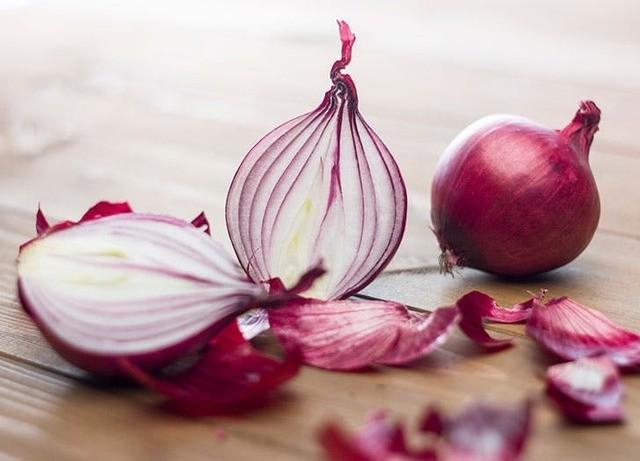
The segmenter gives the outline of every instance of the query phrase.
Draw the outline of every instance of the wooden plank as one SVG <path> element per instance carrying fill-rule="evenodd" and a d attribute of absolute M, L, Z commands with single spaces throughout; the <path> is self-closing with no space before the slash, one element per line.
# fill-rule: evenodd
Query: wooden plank
<path fill-rule="evenodd" d="M 89 458 L 99 460 L 128 459 L 182 459 L 207 460 L 252 459 L 259 454 L 285 460 L 297 460 L 310 452 L 288 443 L 286 437 L 276 429 L 268 433 L 261 431 L 257 420 L 243 427 L 241 417 L 224 425 L 224 435 L 216 435 L 221 428 L 220 422 L 210 420 L 197 421 L 177 417 L 154 408 L 149 398 L 140 392 L 128 389 L 88 387 L 58 376 L 5 359 L 0 360 L 0 456 L 36 460 L 80 460 Z M 263 418 L 268 418 L 269 409 L 264 411 Z"/>
<path fill-rule="evenodd" d="M 388 272 L 383 274 L 364 290 L 363 294 L 377 298 L 390 299 L 428 310 L 450 303 L 468 291 L 476 289 L 492 295 L 501 303 L 509 305 L 528 298 L 527 291 L 536 292 L 543 288 L 549 289 L 548 297 L 570 296 L 577 301 L 604 312 L 607 316 L 631 329 L 640 330 L 640 310 L 638 306 L 638 281 L 640 277 L 640 266 L 634 262 L 635 255 L 640 254 L 640 240 L 603 233 L 597 233 L 590 247 L 574 262 L 560 269 L 525 280 L 510 280 L 493 276 L 471 269 L 465 269 L 455 278 L 440 274 L 436 264 L 412 271 Z"/>
<path fill-rule="evenodd" d="M 412 422 L 411 428 L 427 403 L 435 403 L 447 411 L 455 411 L 472 396 L 512 403 L 527 397 L 536 398 L 535 432 L 525 459 L 556 459 L 567 453 L 586 461 L 602 459 L 623 460 L 638 443 L 640 424 L 640 386 L 637 380 L 625 378 L 626 391 L 625 404 L 629 420 L 628 425 L 593 428 L 567 425 L 541 395 L 540 377 L 549 360 L 526 340 L 518 340 L 515 349 L 494 354 L 482 354 L 465 339 L 457 335 L 446 346 L 411 368 L 386 368 L 367 373 L 333 373 L 307 368 L 271 404 L 248 415 L 216 417 L 196 421 L 175 417 L 160 410 L 154 404 L 155 400 L 138 391 L 114 387 L 91 387 L 5 359 L 0 359 L 0 453 L 18 458 L 71 460 L 84 459 L 90 451 L 92 459 L 201 459 L 214 460 L 237 459 L 316 459 L 319 454 L 315 436 L 319 426 L 330 419 L 339 419 L 351 427 L 358 427 L 371 409 L 388 407 L 396 417 Z"/>

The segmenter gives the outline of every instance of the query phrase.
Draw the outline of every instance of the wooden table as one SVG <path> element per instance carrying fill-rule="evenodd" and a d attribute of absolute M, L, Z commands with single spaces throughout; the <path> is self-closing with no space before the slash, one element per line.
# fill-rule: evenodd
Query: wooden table
<path fill-rule="evenodd" d="M 15 258 L 18 245 L 34 234 L 34 212 L 39 202 L 53 218 L 75 218 L 99 199 L 129 200 L 136 209 L 191 217 L 203 208 L 209 214 L 215 236 L 227 241 L 222 208 L 231 175 L 250 146 L 272 127 L 317 105 L 328 86 L 328 70 L 338 51 L 335 17 L 348 18 L 358 38 L 349 72 L 358 84 L 362 112 L 395 154 L 404 172 L 410 193 L 409 225 L 402 248 L 389 269 L 364 291 L 368 296 L 396 300 L 427 310 L 450 302 L 469 289 L 482 289 L 508 304 L 524 298 L 526 289 L 550 288 L 550 295 L 569 295 L 631 328 L 640 329 L 640 139 L 640 3 L 625 1 L 588 1 L 393 2 L 229 2 L 115 2 L 99 6 L 80 1 L 51 2 L 0 0 L 0 459 L 58 460 L 105 459 L 300 460 L 321 457 L 313 435 L 320 423 L 334 417 L 355 428 L 372 408 L 389 407 L 396 416 L 412 421 L 429 401 L 453 411 L 470 398 L 485 397 L 509 402 L 540 394 L 542 373 L 551 360 L 523 335 L 523 326 L 498 328 L 515 339 L 515 349 L 486 355 L 458 335 L 442 349 L 410 368 L 387 368 L 368 373 L 331 373 L 306 367 L 272 405 L 248 415 L 188 421 L 159 410 L 153 397 L 143 391 L 95 385 L 51 350 L 22 311 L 15 294 Z M 590 157 L 602 198 L 602 222 L 590 247 L 570 266 L 524 282 L 508 283 L 470 269 L 454 280 L 436 273 L 437 245 L 427 229 L 429 184 L 438 156 L 457 132 L 482 115 L 498 112 L 518 113 L 553 127 L 563 127 L 583 98 L 595 99 L 604 113 Z M 621 426 L 583 427 L 568 425 L 542 397 L 535 413 L 535 430 L 525 459 L 637 460 L 640 441 L 640 382 L 637 376 L 625 377 L 627 423 Z"/>

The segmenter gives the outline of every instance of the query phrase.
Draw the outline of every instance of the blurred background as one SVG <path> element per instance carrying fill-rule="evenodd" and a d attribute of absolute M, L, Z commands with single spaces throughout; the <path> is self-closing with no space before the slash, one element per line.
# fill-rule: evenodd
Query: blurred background
<path fill-rule="evenodd" d="M 340 49 L 335 19 L 347 19 L 358 38 L 349 72 L 358 84 L 361 112 L 395 154 L 408 182 L 411 200 L 410 225 L 424 230 L 427 226 L 429 185 L 439 154 L 462 128 L 483 115 L 505 112 L 526 116 L 547 126 L 561 128 L 570 120 L 581 99 L 594 99 L 604 112 L 591 161 L 603 196 L 602 228 L 625 233 L 624 221 L 640 210 L 640 190 L 623 190 L 639 174 L 640 142 L 637 138 L 640 101 L 640 2 L 583 0 L 491 1 L 217 1 L 205 0 L 162 1 L 0 0 L 0 205 L 32 212 L 39 201 L 53 217 L 77 217 L 98 199 L 129 200 L 136 210 L 171 213 L 187 219 L 203 208 L 210 217 L 215 234 L 224 235 L 223 209 L 227 186 L 242 157 L 261 136 L 284 121 L 315 107 L 330 84 L 327 74 Z M 412 264 L 421 264 L 428 255 L 404 254 Z M 435 242 L 429 237 L 429 255 L 436 255 Z M 408 240 L 424 237 L 424 233 L 407 233 Z"/>

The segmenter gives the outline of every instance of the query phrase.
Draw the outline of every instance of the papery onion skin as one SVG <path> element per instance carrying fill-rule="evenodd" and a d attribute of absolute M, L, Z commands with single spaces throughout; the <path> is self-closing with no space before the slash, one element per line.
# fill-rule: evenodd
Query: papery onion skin
<path fill-rule="evenodd" d="M 290 351 L 283 360 L 277 360 L 255 349 L 244 337 L 235 323 L 231 323 L 211 340 L 197 363 L 191 367 L 176 374 L 159 376 L 152 376 L 126 358 L 120 359 L 118 363 L 123 372 L 143 386 L 166 397 L 166 407 L 177 413 L 195 417 L 199 417 L 225 413 L 232 413 L 252 409 L 262 404 L 271 393 L 296 375 L 301 365 L 301 355 L 296 351 Z"/>
<path fill-rule="evenodd" d="M 456 305 L 461 315 L 460 328 L 465 335 L 486 349 L 496 351 L 512 346 L 512 339 L 496 339 L 489 335 L 484 326 L 484 321 L 491 321 L 497 323 L 516 323 L 525 321 L 530 315 L 538 299 L 533 298 L 507 308 L 498 305 L 494 299 L 479 291 L 472 291 L 459 298 Z"/>
<path fill-rule="evenodd" d="M 208 223 L 202 214 L 193 224 L 166 216 L 133 213 L 127 204 L 101 202 L 89 210 L 78 223 L 66 221 L 50 227 L 40 210 L 37 217 L 37 230 L 40 235 L 22 246 L 18 259 L 18 294 L 24 308 L 57 352 L 76 366 L 98 375 L 109 376 L 121 374 L 116 360 L 125 357 L 141 369 L 150 370 L 160 369 L 186 354 L 201 349 L 209 339 L 239 314 L 269 299 L 264 287 L 255 284 L 246 278 L 223 248 L 207 235 Z M 118 285 L 132 283 L 132 297 L 127 296 Z M 50 269 L 59 262 L 68 273 Z M 161 345 L 155 348 L 149 344 L 156 339 Z M 175 323 L 188 332 L 182 335 Z M 158 290 L 147 292 L 154 285 Z M 129 312 L 121 309 L 130 305 Z M 191 311 L 193 318 L 186 316 Z"/>
<path fill-rule="evenodd" d="M 504 406 L 482 401 L 475 401 L 467 404 L 459 414 L 451 416 L 444 414 L 434 406 L 428 406 L 419 426 L 420 435 L 429 437 L 422 440 L 414 435 L 406 438 L 404 425 L 400 422 L 394 422 L 385 410 L 379 410 L 372 413 L 363 427 L 351 434 L 346 433 L 340 425 L 332 421 L 325 424 L 319 432 L 319 440 L 328 461 L 516 461 L 522 458 L 532 426 L 532 405 L 530 400 L 518 405 Z M 415 443 L 407 443 L 407 438 Z"/>
<path fill-rule="evenodd" d="M 615 363 L 605 355 L 597 357 L 585 357 L 572 362 L 562 363 L 549 367 L 545 376 L 547 396 L 554 401 L 567 418 L 582 423 L 613 423 L 620 422 L 624 419 L 623 412 L 620 406 L 623 390 L 618 370 Z"/>
<path fill-rule="evenodd" d="M 461 297 L 454 305 L 437 308 L 430 313 L 407 310 L 406 306 L 393 302 L 370 300 L 364 301 L 346 300 L 326 301 L 303 298 L 291 300 L 274 309 L 257 313 L 238 320 L 242 332 L 248 339 L 270 328 L 285 348 L 297 348 L 302 353 L 305 363 L 321 368 L 344 371 L 361 369 L 376 365 L 406 365 L 431 353 L 446 341 L 456 326 L 470 339 L 487 350 L 496 351 L 512 346 L 512 339 L 496 339 L 490 336 L 485 328 L 484 322 L 511 323 L 522 322 L 529 317 L 539 298 L 534 298 L 507 308 L 497 304 L 494 299 L 479 291 L 472 291 Z M 281 290 L 276 284 L 272 284 L 272 289 Z"/>
<path fill-rule="evenodd" d="M 342 427 L 334 422 L 328 422 L 319 430 L 318 439 L 325 453 L 325 460 L 330 461 L 389 461 L 393 460 L 404 461 L 437 461 L 436 452 L 433 448 L 413 449 L 405 440 L 405 429 L 401 423 L 394 422 L 386 411 L 381 410 L 371 413 L 363 427 L 353 434 L 347 434 Z"/>
<path fill-rule="evenodd" d="M 279 276 L 288 287 L 305 270 L 321 259 L 328 272 L 305 296 L 326 300 L 342 298 L 356 292 L 370 282 L 389 262 L 398 248 L 405 228 L 407 204 L 406 189 L 399 169 L 391 153 L 359 113 L 356 87 L 350 76 L 340 72 L 350 62 L 354 36 L 345 21 L 339 21 L 342 55 L 332 68 L 330 74 L 333 85 L 317 109 L 289 121 L 270 132 L 251 149 L 242 162 L 231 184 L 226 203 L 226 223 L 233 246 L 241 264 L 256 283 Z"/>
<path fill-rule="evenodd" d="M 526 325 L 526 334 L 548 350 L 566 360 L 570 360 L 601 355 L 606 355 L 624 371 L 636 371 L 640 369 L 640 334 L 626 329 L 610 320 L 601 312 L 580 304 L 568 297 L 553 298 L 544 305 L 537 303 L 534 307 Z"/>
<path fill-rule="evenodd" d="M 443 425 L 442 436 L 445 441 L 444 449 L 438 453 L 439 459 L 447 461 L 516 461 L 522 458 L 531 431 L 532 421 L 532 401 L 526 401 L 518 405 L 497 405 L 489 402 L 477 401 L 466 405 L 461 412 L 452 418 L 443 418 Z"/>
<path fill-rule="evenodd" d="M 377 364 L 392 365 L 401 365 L 409 363 L 432 352 L 448 338 L 460 319 L 457 308 L 453 306 L 439 308 L 430 313 L 408 311 L 405 306 L 393 302 L 340 300 L 336 301 L 325 301 L 301 299 L 292 301 L 269 311 L 269 321 L 272 331 L 286 349 L 297 349 L 302 353 L 305 363 L 321 368 L 333 370 L 358 370 Z"/>
<path fill-rule="evenodd" d="M 588 161 L 590 147 L 600 120 L 600 111 L 593 101 L 584 101 L 574 118 L 563 130 L 551 130 L 524 118 L 508 115 L 494 115 L 479 120 L 462 131 L 449 146 L 438 163 L 431 190 L 431 217 L 433 229 L 442 250 L 441 269 L 450 273 L 455 266 L 466 266 L 505 276 L 526 276 L 551 270 L 564 265 L 576 258 L 589 244 L 598 224 L 600 213 L 599 195 Z"/>

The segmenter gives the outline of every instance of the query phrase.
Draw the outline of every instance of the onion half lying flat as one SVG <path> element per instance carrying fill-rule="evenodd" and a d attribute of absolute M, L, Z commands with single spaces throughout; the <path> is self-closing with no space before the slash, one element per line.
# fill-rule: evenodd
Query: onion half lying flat
<path fill-rule="evenodd" d="M 22 246 L 18 258 L 18 277 L 19 295 L 25 309 L 55 349 L 68 360 L 83 369 L 102 375 L 118 374 L 117 358 L 125 357 L 138 366 L 148 370 L 159 369 L 188 353 L 202 348 L 210 338 L 239 314 L 269 298 L 264 288 L 247 279 L 221 245 L 205 234 L 208 224 L 202 214 L 197 221 L 201 229 L 188 222 L 166 216 L 132 213 L 128 205 L 102 202 L 94 207 L 77 223 L 65 222 L 50 227 L 40 211 L 37 220 L 38 237 Z"/>
<path fill-rule="evenodd" d="M 407 202 L 405 186 L 396 162 L 387 148 L 360 114 L 355 84 L 350 76 L 340 72 L 350 61 L 355 37 L 345 22 L 339 21 L 342 56 L 332 67 L 330 75 L 333 85 L 316 109 L 289 121 L 270 132 L 249 151 L 235 175 L 228 194 L 226 206 L 226 220 L 230 237 L 240 262 L 252 279 L 259 282 L 279 276 L 287 287 L 300 277 L 301 273 L 321 260 L 328 272 L 304 295 L 320 299 L 337 299 L 357 291 L 374 278 L 388 263 L 398 247 L 405 228 Z"/>

